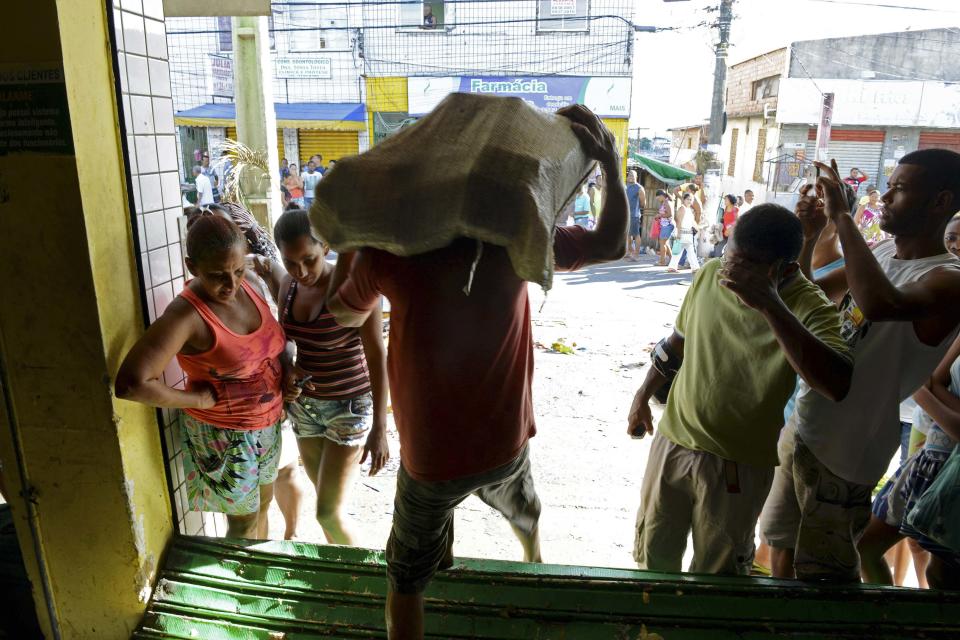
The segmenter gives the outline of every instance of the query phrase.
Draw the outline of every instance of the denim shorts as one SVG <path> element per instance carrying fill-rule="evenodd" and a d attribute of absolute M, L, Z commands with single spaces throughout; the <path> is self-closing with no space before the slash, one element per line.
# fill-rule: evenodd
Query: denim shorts
<path fill-rule="evenodd" d="M 373 410 L 372 393 L 369 392 L 353 398 L 342 400 L 322 400 L 301 395 L 296 401 L 287 405 L 288 416 L 293 422 L 293 430 L 298 438 L 323 437 L 343 446 L 355 446 L 363 444 L 367 433 L 372 426 Z"/>

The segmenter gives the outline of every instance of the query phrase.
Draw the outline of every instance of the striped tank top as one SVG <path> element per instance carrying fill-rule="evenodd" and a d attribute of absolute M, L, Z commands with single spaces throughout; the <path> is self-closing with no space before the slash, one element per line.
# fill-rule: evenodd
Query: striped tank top
<path fill-rule="evenodd" d="M 323 400 L 340 400 L 353 398 L 371 391 L 367 365 L 359 329 L 339 325 L 324 304 L 317 317 L 307 322 L 299 322 L 294 319 L 292 309 L 298 285 L 294 279 L 289 286 L 281 318 L 281 324 L 289 340 L 293 340 L 297 347 L 297 365 L 313 378 L 310 382 L 314 389 L 304 388 L 303 395 Z"/>

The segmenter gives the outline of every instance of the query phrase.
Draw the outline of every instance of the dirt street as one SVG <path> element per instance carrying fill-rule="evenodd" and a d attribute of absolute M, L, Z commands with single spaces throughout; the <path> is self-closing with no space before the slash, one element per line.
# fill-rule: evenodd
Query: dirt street
<path fill-rule="evenodd" d="M 689 273 L 669 274 L 654 266 L 654 258 L 644 256 L 641 263 L 619 262 L 568 274 L 558 274 L 546 299 L 537 285 L 529 287 L 534 329 L 536 366 L 534 396 L 538 435 L 530 441 L 535 481 L 543 506 L 540 528 L 545 562 L 632 568 L 633 523 L 650 440 L 632 441 L 626 434 L 626 412 L 649 363 L 649 346 L 668 333 L 691 278 Z M 360 547 L 383 548 L 389 533 L 400 447 L 391 423 L 391 462 L 377 477 L 359 477 L 347 506 Z M 505 520 L 473 496 L 457 510 L 455 553 L 460 556 L 519 560 L 522 551 Z M 313 490 L 308 488 L 308 496 L 302 505 L 298 538 L 322 543 L 322 533 L 313 515 Z M 284 523 L 275 503 L 270 511 L 272 537 L 282 537 Z M 558 340 L 573 349 L 573 354 L 561 354 L 549 349 Z"/>

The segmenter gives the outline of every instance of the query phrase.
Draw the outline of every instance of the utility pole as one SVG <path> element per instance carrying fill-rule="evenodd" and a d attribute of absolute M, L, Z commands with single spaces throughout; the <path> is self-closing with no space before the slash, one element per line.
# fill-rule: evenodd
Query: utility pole
<path fill-rule="evenodd" d="M 719 40 L 715 48 L 715 71 L 707 152 L 706 174 L 704 179 L 708 201 L 703 204 L 706 212 L 716 207 L 716 198 L 720 197 L 721 187 L 720 166 L 719 155 L 723 132 L 725 101 L 725 90 L 730 29 L 733 17 L 732 8 L 733 0 L 721 0 L 719 11 Z"/>
<path fill-rule="evenodd" d="M 715 49 L 716 60 L 710 124 L 709 145 L 718 147 L 714 152 L 719 151 L 722 135 L 727 64 L 730 30 L 732 19 L 732 8 L 733 0 L 721 0 L 719 20 L 718 24 L 720 37 Z"/>

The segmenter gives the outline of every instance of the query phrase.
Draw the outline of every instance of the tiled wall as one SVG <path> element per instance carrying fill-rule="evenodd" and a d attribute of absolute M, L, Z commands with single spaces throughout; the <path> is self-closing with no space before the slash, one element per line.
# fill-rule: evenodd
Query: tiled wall
<path fill-rule="evenodd" d="M 180 222 L 182 214 L 178 158 L 162 0 L 112 0 L 115 46 L 119 76 L 128 165 L 137 237 L 136 242 L 141 258 L 143 287 L 150 323 L 154 320 L 183 288 L 185 275 L 182 254 Z M 177 412 L 164 410 L 159 413 L 174 501 L 175 516 L 180 532 L 189 535 L 220 535 L 226 530 L 223 516 L 186 510 L 186 498 Z M 184 374 L 174 359 L 163 374 L 168 385 L 183 387 Z"/>

